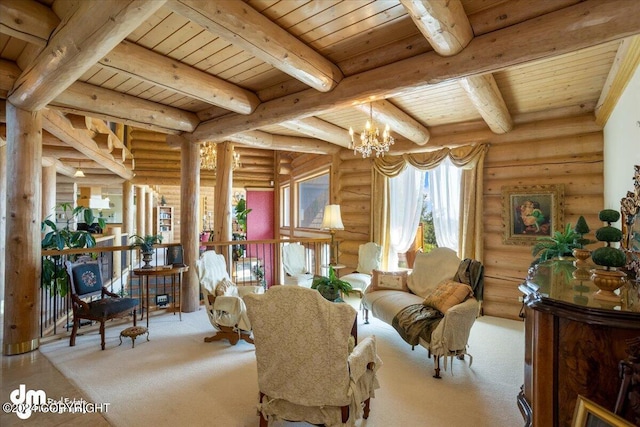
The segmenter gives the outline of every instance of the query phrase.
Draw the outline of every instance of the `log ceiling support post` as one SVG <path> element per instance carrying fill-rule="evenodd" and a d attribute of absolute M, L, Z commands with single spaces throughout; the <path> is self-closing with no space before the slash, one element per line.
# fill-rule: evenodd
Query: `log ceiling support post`
<path fill-rule="evenodd" d="M 42 201 L 41 199 L 42 207 L 42 221 L 48 217 L 55 222 L 56 191 L 57 169 L 56 164 L 42 167 Z M 46 231 L 49 231 L 48 226 Z"/>
<path fill-rule="evenodd" d="M 184 263 L 192 267 L 183 275 L 181 302 L 181 310 L 185 312 L 193 312 L 199 309 L 200 296 L 198 275 L 195 267 L 199 256 L 199 236 L 198 232 L 199 216 L 200 171 L 200 149 L 199 145 L 191 143 L 183 137 L 170 135 L 166 138 L 173 143 L 179 143 L 181 148 L 181 169 L 180 198 L 180 241 L 183 247 Z"/>
<path fill-rule="evenodd" d="M 146 228 L 145 223 L 145 217 L 146 219 L 145 210 L 145 200 L 146 186 L 137 186 L 136 189 L 136 234 L 143 236 Z"/>
<path fill-rule="evenodd" d="M 145 235 L 153 235 L 154 233 L 153 228 L 154 230 L 153 206 L 153 199 L 154 193 L 152 189 L 148 189 L 150 190 L 146 193 L 145 210 L 146 219 L 145 222 Z"/>
<path fill-rule="evenodd" d="M 215 239 L 219 241 L 228 241 L 232 240 L 231 224 L 231 202 L 233 175 L 232 167 L 233 143 L 226 141 L 216 145 L 217 154 L 216 175 L 216 184 L 215 193 L 217 202 L 214 209 L 214 225 Z M 223 254 L 229 260 L 230 251 Z"/>
<path fill-rule="evenodd" d="M 134 215 L 135 211 L 134 206 L 134 187 L 131 181 L 125 180 L 122 184 L 123 200 L 122 233 L 126 233 L 129 237 L 134 234 Z M 130 257 L 132 251 L 126 251 L 126 256 Z M 127 265 L 130 265 L 131 260 L 127 258 Z"/>
<path fill-rule="evenodd" d="M 4 301 L 5 279 L 5 268 L 6 240 L 6 206 L 7 198 L 6 200 L 7 192 L 7 145 L 0 143 L 0 260 L 4 260 L 0 264 L 0 300 Z"/>
<path fill-rule="evenodd" d="M 29 112 L 7 103 L 7 120 L 10 124 L 7 129 L 7 176 L 13 177 L 12 185 L 7 187 L 6 198 L 6 215 L 5 294 L 5 308 L 3 328 L 3 355 L 11 355 L 29 352 L 39 348 L 39 332 L 41 264 L 40 227 L 41 220 L 42 136 L 42 117 L 40 112 Z"/>

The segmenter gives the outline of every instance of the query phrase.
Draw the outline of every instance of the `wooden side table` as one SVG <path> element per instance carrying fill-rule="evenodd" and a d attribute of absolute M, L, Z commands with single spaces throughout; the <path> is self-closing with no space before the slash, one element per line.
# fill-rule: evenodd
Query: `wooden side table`
<path fill-rule="evenodd" d="M 187 266 L 177 266 L 170 265 L 166 266 L 159 266 L 151 268 L 137 268 L 132 271 L 134 275 L 141 277 L 140 290 L 145 293 L 141 299 L 143 306 L 141 311 L 142 313 L 141 321 L 144 316 L 146 307 L 147 329 L 149 325 L 149 303 L 148 299 L 149 293 L 149 277 L 167 276 L 171 276 L 171 284 L 174 312 L 175 315 L 176 302 L 175 295 L 175 278 L 178 277 L 178 291 L 180 299 L 179 317 L 181 321 L 181 303 L 182 291 L 181 287 L 182 281 L 182 273 L 188 271 L 189 267 Z"/>

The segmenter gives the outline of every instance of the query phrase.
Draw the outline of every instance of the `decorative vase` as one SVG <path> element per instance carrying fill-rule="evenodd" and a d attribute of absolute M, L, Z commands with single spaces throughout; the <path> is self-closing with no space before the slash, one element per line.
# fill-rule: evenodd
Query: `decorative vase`
<path fill-rule="evenodd" d="M 626 273 L 616 270 L 607 270 L 593 269 L 591 278 L 594 283 L 599 289 L 594 295 L 594 298 L 602 300 L 620 302 L 620 296 L 614 293 L 614 291 L 620 288 L 626 281 Z"/>
<path fill-rule="evenodd" d="M 579 266 L 583 266 L 587 264 L 586 260 L 591 256 L 591 251 L 587 249 L 581 249 L 575 248 L 577 249 L 573 249 L 572 253 L 576 260 L 575 259 L 574 264 L 577 268 Z"/>
<path fill-rule="evenodd" d="M 340 293 L 338 290 L 332 289 L 327 289 L 322 292 L 321 293 L 324 298 L 328 300 L 333 302 L 339 299 L 340 297 Z"/>
<path fill-rule="evenodd" d="M 145 264 L 141 267 L 144 269 L 149 269 L 154 267 L 150 264 L 153 259 L 153 251 L 145 251 L 147 252 L 142 252 L 142 260 Z"/>

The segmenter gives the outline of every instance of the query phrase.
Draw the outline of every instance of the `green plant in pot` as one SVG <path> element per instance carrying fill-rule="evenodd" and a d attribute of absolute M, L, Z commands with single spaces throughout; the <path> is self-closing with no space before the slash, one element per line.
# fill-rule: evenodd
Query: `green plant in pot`
<path fill-rule="evenodd" d="M 543 236 L 537 238 L 537 242 L 532 249 L 532 256 L 539 257 L 533 261 L 532 265 L 554 258 L 561 258 L 572 255 L 572 250 L 577 247 L 576 239 L 580 236 L 573 230 L 570 223 L 567 223 L 563 231 L 555 231 L 553 236 Z"/>
<path fill-rule="evenodd" d="M 576 247 L 572 251 L 574 257 L 577 259 L 574 264 L 577 266 L 581 265 L 585 265 L 587 260 L 591 254 L 589 250 L 584 248 L 585 245 L 591 244 L 597 242 L 594 240 L 588 239 L 583 236 L 591 231 L 584 217 L 585 216 L 580 216 L 574 228 L 574 232 L 577 234 L 577 238 L 575 240 Z"/>
<path fill-rule="evenodd" d="M 61 203 L 55 210 L 62 210 L 62 215 L 66 224 L 60 229 L 56 221 L 52 220 L 50 214 L 41 224 L 41 230 L 45 234 L 41 242 L 41 249 L 46 250 L 57 250 L 95 247 L 96 243 L 95 239 L 91 233 L 85 230 L 72 230 L 71 225 L 82 218 L 86 224 L 90 225 L 97 222 L 101 229 L 105 229 L 106 223 L 103 218 L 96 218 L 90 208 L 82 206 L 72 207 L 70 203 Z M 63 264 L 65 258 L 61 255 L 43 256 L 42 275 L 42 285 L 63 297 L 68 293 L 68 276 Z M 72 254 L 67 257 L 73 262 L 80 254 Z"/>
<path fill-rule="evenodd" d="M 333 267 L 329 266 L 329 277 L 316 275 L 313 279 L 311 288 L 319 291 L 324 298 L 330 301 L 342 301 L 340 296 L 341 292 L 348 294 L 353 291 L 352 286 L 347 282 L 338 278 Z"/>
<path fill-rule="evenodd" d="M 142 268 L 147 269 L 152 267 L 150 264 L 153 258 L 154 248 L 152 247 L 156 244 L 161 243 L 163 238 L 161 234 L 156 235 L 145 235 L 144 237 L 139 235 L 133 235 L 129 238 L 133 240 L 131 246 L 132 248 L 139 247 L 141 252 L 143 255 L 142 261 L 145 263 Z"/>
<path fill-rule="evenodd" d="M 626 254 L 620 249 L 612 246 L 613 243 L 622 241 L 622 232 L 619 228 L 611 226 L 611 223 L 618 221 L 620 217 L 620 212 L 610 209 L 605 209 L 599 212 L 599 219 L 607 224 L 596 231 L 595 235 L 597 240 L 605 242 L 606 246 L 595 249 L 590 256 L 595 264 L 605 269 L 592 269 L 592 279 L 596 285 L 601 290 L 596 293 L 596 298 L 613 301 L 619 301 L 619 297 L 613 291 L 617 289 L 624 284 L 626 274 L 616 269 L 622 267 L 626 264 Z"/>

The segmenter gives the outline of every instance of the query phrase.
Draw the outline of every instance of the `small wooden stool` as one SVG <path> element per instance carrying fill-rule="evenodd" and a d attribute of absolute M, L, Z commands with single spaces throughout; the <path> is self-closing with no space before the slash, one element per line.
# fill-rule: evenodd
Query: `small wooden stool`
<path fill-rule="evenodd" d="M 149 341 L 149 335 L 147 327 L 137 326 L 133 326 L 125 329 L 120 333 L 120 346 L 122 343 L 122 337 L 128 337 L 132 339 L 132 348 L 136 347 L 135 346 L 135 339 L 139 336 L 146 333 L 147 335 L 147 341 Z"/>

